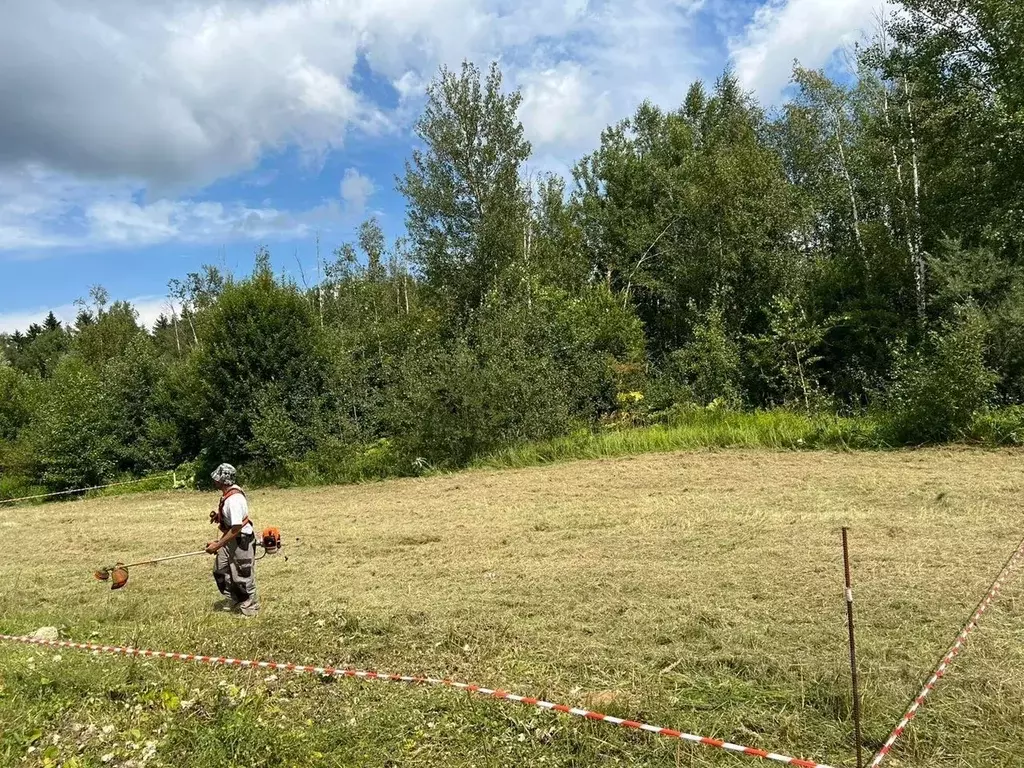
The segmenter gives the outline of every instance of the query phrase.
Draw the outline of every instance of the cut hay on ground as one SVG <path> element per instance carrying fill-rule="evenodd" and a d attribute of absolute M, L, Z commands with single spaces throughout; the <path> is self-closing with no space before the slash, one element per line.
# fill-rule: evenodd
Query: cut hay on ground
<path fill-rule="evenodd" d="M 1017 454 L 963 451 L 880 454 L 730 452 L 673 454 L 347 487 L 250 493 L 256 524 L 281 527 L 289 560 L 268 558 L 257 566 L 264 614 L 249 623 L 216 611 L 210 559 L 136 568 L 126 589 L 115 593 L 89 576 L 99 566 L 190 550 L 214 535 L 206 521 L 214 494 L 164 493 L 0 510 L 6 556 L 0 560 L 0 631 L 20 635 L 51 624 L 70 639 L 454 677 L 839 765 L 853 764 L 839 527 L 851 526 L 866 735 L 875 746 L 889 731 L 1024 533 Z M 260 674 L 86 657 L 75 660 L 20 647 L 0 647 L 0 764 L 43 764 L 43 749 L 84 766 L 112 753 L 110 764 L 137 764 L 146 741 L 155 743 L 149 765 L 469 765 L 743 765 L 745 759 L 666 743 L 602 726 L 460 697 L 456 693 L 266 678 Z M 1012 582 L 893 754 L 892 766 L 1024 766 L 1024 583 Z M 106 723 L 125 735 L 100 739 Z"/>

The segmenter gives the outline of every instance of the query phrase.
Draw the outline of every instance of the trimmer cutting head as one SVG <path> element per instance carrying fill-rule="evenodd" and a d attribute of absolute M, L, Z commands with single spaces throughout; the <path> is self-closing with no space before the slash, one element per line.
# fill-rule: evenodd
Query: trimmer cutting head
<path fill-rule="evenodd" d="M 127 583 L 129 576 L 127 568 L 120 562 L 115 566 L 111 566 L 94 572 L 94 579 L 101 581 L 112 581 L 111 589 L 115 590 L 123 588 Z"/>
<path fill-rule="evenodd" d="M 111 590 L 117 590 L 123 588 L 126 584 L 129 577 L 128 570 L 123 567 L 116 567 L 112 573 L 112 581 Z"/>

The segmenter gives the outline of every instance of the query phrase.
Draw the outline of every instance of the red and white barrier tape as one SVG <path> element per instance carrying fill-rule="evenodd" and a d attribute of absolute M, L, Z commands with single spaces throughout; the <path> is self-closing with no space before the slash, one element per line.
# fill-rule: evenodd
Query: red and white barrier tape
<path fill-rule="evenodd" d="M 826 764 L 791 757 L 670 729 L 549 702 L 452 680 L 391 674 L 381 672 L 302 665 L 139 649 L 124 647 L 48 640 L 23 636 L 0 635 L 1 640 L 41 646 L 73 649 L 146 658 L 160 658 L 236 667 L 265 669 L 330 676 L 449 687 L 505 701 L 510 701 L 595 721 L 724 750 L 732 753 L 769 760 L 801 768 L 831 768 Z"/>
<path fill-rule="evenodd" d="M 950 665 L 962 650 L 969 634 L 977 626 L 979 621 L 995 600 L 1008 578 L 1024 559 L 1024 543 L 1023 541 L 1001 571 L 990 589 L 941 661 L 893 731 L 870 763 L 868 768 L 877 768 L 889 753 L 895 743 L 915 717 L 919 709 L 927 697 L 945 675 Z"/>

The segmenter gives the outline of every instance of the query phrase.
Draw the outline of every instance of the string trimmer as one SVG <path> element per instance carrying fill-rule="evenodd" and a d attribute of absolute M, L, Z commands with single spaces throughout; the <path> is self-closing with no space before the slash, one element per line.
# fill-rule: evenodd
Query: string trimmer
<path fill-rule="evenodd" d="M 111 590 L 122 589 L 127 583 L 129 576 L 128 569 L 136 566 L 152 564 L 207 554 L 205 549 L 198 551 L 146 560 L 128 564 L 118 563 L 103 568 L 94 572 L 93 577 L 100 581 L 112 581 Z M 255 546 L 264 549 L 264 553 L 258 560 L 267 555 L 273 555 L 278 553 L 282 547 L 280 532 L 277 528 L 266 528 L 261 535 L 261 540 L 256 542 Z"/>
<path fill-rule="evenodd" d="M 142 565 L 153 564 L 161 562 L 206 554 L 205 549 L 199 551 L 142 561 L 129 564 L 118 563 L 94 572 L 94 577 L 100 581 L 112 581 L 111 589 L 115 590 L 124 587 L 129 577 L 128 568 Z"/>

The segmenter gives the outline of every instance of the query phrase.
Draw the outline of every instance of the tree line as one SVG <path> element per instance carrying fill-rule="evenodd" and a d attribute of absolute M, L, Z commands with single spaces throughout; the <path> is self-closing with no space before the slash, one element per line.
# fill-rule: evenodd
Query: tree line
<path fill-rule="evenodd" d="M 1008 0 L 905 0 L 901 13 L 880 22 L 871 41 L 850 54 L 851 74 L 840 79 L 796 66 L 791 98 L 772 110 L 758 103 L 727 70 L 711 88 L 696 82 L 675 110 L 642 103 L 633 115 L 603 131 L 598 148 L 575 163 L 571 179 L 525 174 L 532 150 L 517 115 L 521 94 L 504 89 L 499 68 L 442 70 L 429 86 L 413 152 L 397 185 L 407 202 L 405 236 L 389 245 L 375 219 L 323 261 L 316 285 L 300 285 L 275 273 L 268 251 L 260 250 L 251 275 L 236 278 L 210 266 L 169 285 L 173 309 L 149 329 L 140 326 L 134 309 L 95 286 L 68 327 L 55 318 L 0 339 L 0 495 L 28 485 L 57 489 L 191 463 L 198 469 L 228 459 L 267 479 L 351 479 L 462 465 L 502 446 L 564 434 L 576 428 L 678 419 L 694 408 L 784 409 L 870 417 L 880 443 L 895 445 L 957 440 L 981 415 L 999 407 L 1016 431 L 1024 391 L 1024 10 Z"/>

